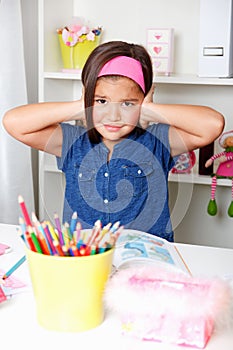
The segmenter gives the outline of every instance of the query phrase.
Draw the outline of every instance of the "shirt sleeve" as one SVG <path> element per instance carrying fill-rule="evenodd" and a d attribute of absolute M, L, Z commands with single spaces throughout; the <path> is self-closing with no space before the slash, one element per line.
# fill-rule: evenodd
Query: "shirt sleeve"
<path fill-rule="evenodd" d="M 168 169 L 168 171 L 172 169 L 176 162 L 178 158 L 178 156 L 172 157 L 171 154 L 169 139 L 169 131 L 170 125 L 166 124 L 156 123 L 158 124 L 151 124 L 147 129 L 155 138 L 156 140 L 154 154 L 163 162 L 163 166 Z"/>
<path fill-rule="evenodd" d="M 59 170 L 63 170 L 66 166 L 66 163 L 67 155 L 73 144 L 83 133 L 85 129 L 79 126 L 75 126 L 67 123 L 61 123 L 62 133 L 63 137 L 62 146 L 62 153 L 61 157 L 56 157 L 57 161 L 57 165 Z"/>

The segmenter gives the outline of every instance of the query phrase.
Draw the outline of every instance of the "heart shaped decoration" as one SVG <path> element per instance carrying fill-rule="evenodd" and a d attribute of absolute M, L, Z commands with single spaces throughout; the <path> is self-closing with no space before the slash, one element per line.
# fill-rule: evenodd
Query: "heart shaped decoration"
<path fill-rule="evenodd" d="M 155 37 L 157 40 L 161 39 L 162 35 L 160 34 L 156 34 Z"/>
<path fill-rule="evenodd" d="M 157 54 L 159 54 L 161 52 L 162 48 L 163 47 L 154 46 L 156 47 L 153 47 L 154 52 Z"/>
<path fill-rule="evenodd" d="M 161 64 L 161 62 L 160 61 L 156 61 L 154 62 L 155 68 L 159 68 Z"/>

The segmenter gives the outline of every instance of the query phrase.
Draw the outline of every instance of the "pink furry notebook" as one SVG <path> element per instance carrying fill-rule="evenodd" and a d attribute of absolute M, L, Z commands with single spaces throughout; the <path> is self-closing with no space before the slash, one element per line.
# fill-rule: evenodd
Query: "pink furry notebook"
<path fill-rule="evenodd" d="M 5 294 L 2 289 L 0 285 L 0 302 L 2 302 L 6 300 L 7 299 Z"/>
<path fill-rule="evenodd" d="M 105 298 L 106 306 L 115 312 L 120 317 L 122 325 L 122 332 L 133 336 L 143 340 L 151 340 L 170 343 L 178 345 L 186 345 L 199 348 L 204 348 L 215 329 L 221 325 L 225 327 L 230 321 L 230 311 L 232 304 L 232 291 L 229 285 L 221 279 L 211 279 L 195 278 L 187 275 L 176 270 L 153 265 L 145 265 L 142 267 L 132 267 L 120 270 L 112 276 L 107 285 L 105 292 Z"/>

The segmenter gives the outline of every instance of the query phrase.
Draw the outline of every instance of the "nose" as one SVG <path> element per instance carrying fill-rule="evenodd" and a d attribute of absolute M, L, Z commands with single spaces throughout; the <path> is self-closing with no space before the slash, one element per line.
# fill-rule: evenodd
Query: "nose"
<path fill-rule="evenodd" d="M 109 111 L 109 120 L 115 122 L 119 121 L 121 120 L 121 116 L 120 107 L 118 103 L 111 103 L 111 105 Z"/>

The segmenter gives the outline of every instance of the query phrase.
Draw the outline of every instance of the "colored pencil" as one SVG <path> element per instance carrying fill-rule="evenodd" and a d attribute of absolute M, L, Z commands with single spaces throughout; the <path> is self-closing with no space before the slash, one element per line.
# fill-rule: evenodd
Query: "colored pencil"
<path fill-rule="evenodd" d="M 21 229 L 21 233 L 24 234 L 26 231 L 26 225 L 24 219 L 21 217 L 19 217 L 19 224 Z"/>
<path fill-rule="evenodd" d="M 48 255 L 52 255 L 52 251 L 48 248 L 48 245 L 45 238 L 41 232 L 40 232 L 37 237 L 39 243 L 42 251 L 44 253 L 42 254 Z"/>
<path fill-rule="evenodd" d="M 106 251 L 107 247 L 107 243 L 105 243 L 100 247 L 98 249 L 98 253 L 102 253 Z"/>
<path fill-rule="evenodd" d="M 75 211 L 72 216 L 70 224 L 70 230 L 72 234 L 73 234 L 73 233 L 75 230 L 77 222 L 78 216 L 76 211 Z"/>
<path fill-rule="evenodd" d="M 56 254 L 56 250 L 53 244 L 53 238 L 50 232 L 48 225 L 44 222 L 43 221 L 42 226 L 44 231 L 47 238 L 48 243 L 50 250 L 50 251 L 52 254 L 52 255 Z"/>
<path fill-rule="evenodd" d="M 101 226 L 101 221 L 99 220 L 97 220 L 94 225 L 94 227 L 90 236 L 87 242 L 87 245 L 91 246 L 95 241 L 95 240 L 98 236 L 100 234 Z"/>
<path fill-rule="evenodd" d="M 36 235 L 40 244 L 41 247 L 44 253 L 45 251 L 47 255 L 49 250 L 50 255 L 51 253 L 52 255 L 52 250 L 50 247 L 50 245 L 46 234 L 42 224 L 40 222 L 37 218 L 34 212 L 32 214 L 32 221 L 34 225 L 34 227 L 36 231 Z"/>
<path fill-rule="evenodd" d="M 61 247 L 59 242 L 55 240 L 53 242 L 55 248 L 57 252 L 57 255 L 62 256 L 64 256 L 65 255 L 62 249 L 62 247 Z"/>
<path fill-rule="evenodd" d="M 117 221 L 117 223 L 116 221 L 110 229 L 110 232 L 113 233 L 115 233 L 119 227 L 120 225 L 120 221 Z"/>
<path fill-rule="evenodd" d="M 62 232 L 62 230 L 59 218 L 56 212 L 54 215 L 54 217 L 55 225 L 58 232 L 58 235 L 60 243 L 63 246 L 65 244 Z"/>
<path fill-rule="evenodd" d="M 81 231 L 82 227 L 80 222 L 77 222 L 75 230 L 73 233 L 73 240 L 76 245 L 80 239 L 81 233 Z"/>
<path fill-rule="evenodd" d="M 18 202 L 22 211 L 22 213 L 24 217 L 25 222 L 27 226 L 32 226 L 31 220 L 28 213 L 23 197 L 20 194 L 18 197 Z"/>
<path fill-rule="evenodd" d="M 72 240 L 73 236 L 71 233 L 70 226 L 68 222 L 65 222 L 64 225 L 64 232 L 66 235 L 68 239 L 68 240 Z"/>
<path fill-rule="evenodd" d="M 96 241 L 98 244 L 109 231 L 112 224 L 110 223 L 108 223 L 108 224 L 104 226 L 102 230 L 101 229 L 100 233 L 96 239 Z"/>
<path fill-rule="evenodd" d="M 33 231 L 32 227 L 29 226 L 28 228 L 28 232 L 29 232 L 31 238 L 36 250 L 36 252 L 41 253 L 43 253 L 39 242 L 36 235 Z"/>
<path fill-rule="evenodd" d="M 17 268 L 21 266 L 24 261 L 26 260 L 26 256 L 24 256 L 15 263 L 17 264 L 15 264 L 6 272 L 2 278 L 4 280 L 9 277 L 12 273 L 16 271 Z"/>
<path fill-rule="evenodd" d="M 96 245 L 92 245 L 91 248 L 90 256 L 91 255 L 95 255 L 96 253 Z"/>
<path fill-rule="evenodd" d="M 58 241 L 58 237 L 57 233 L 56 233 L 54 228 L 50 221 L 46 221 L 46 223 L 48 227 L 49 231 L 51 234 L 53 240 Z"/>
<path fill-rule="evenodd" d="M 25 236 L 26 241 L 28 246 L 32 251 L 37 252 L 37 251 L 31 237 L 30 233 L 27 231 L 24 236 Z"/>
<path fill-rule="evenodd" d="M 70 251 L 72 256 L 78 256 L 78 251 L 77 247 L 73 244 L 72 243 L 69 249 L 69 251 Z"/>

